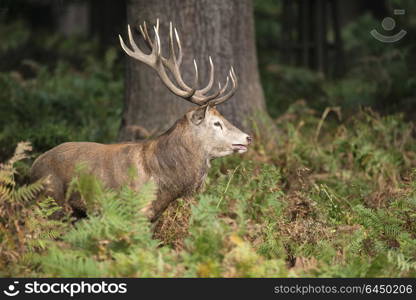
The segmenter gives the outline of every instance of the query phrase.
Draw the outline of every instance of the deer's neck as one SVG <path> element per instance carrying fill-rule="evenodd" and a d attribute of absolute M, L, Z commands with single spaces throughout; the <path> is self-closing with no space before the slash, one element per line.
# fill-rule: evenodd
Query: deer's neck
<path fill-rule="evenodd" d="M 185 126 L 183 121 L 179 120 L 173 127 L 164 134 L 153 140 L 147 143 L 145 153 L 146 159 L 145 163 L 147 171 L 157 182 L 161 188 L 169 190 L 176 197 L 186 196 L 195 192 L 202 186 L 209 168 L 209 157 L 204 152 L 200 141 L 194 137 L 192 133 L 187 126 Z"/>

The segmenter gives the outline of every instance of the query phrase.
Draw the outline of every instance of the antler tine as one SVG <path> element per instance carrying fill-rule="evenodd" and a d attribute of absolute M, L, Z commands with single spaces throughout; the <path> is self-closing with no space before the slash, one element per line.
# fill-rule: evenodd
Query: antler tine
<path fill-rule="evenodd" d="M 230 77 L 228 75 L 226 78 L 226 83 L 222 89 L 220 90 L 220 94 L 222 95 L 228 87 Z"/>
<path fill-rule="evenodd" d="M 142 35 L 144 40 L 147 41 L 146 38 L 146 36 L 143 29 L 142 25 L 139 25 L 139 27 L 141 34 Z"/>
<path fill-rule="evenodd" d="M 122 48 L 128 55 L 132 56 L 133 54 L 133 53 L 125 44 L 120 34 L 119 35 L 119 40 Z"/>
<path fill-rule="evenodd" d="M 218 88 L 216 92 L 211 95 L 207 96 L 201 97 L 201 101 L 202 105 L 204 105 L 208 103 L 213 99 L 217 98 L 221 93 L 222 89 L 221 87 L 221 83 L 219 81 L 218 84 Z"/>
<path fill-rule="evenodd" d="M 182 52 L 180 44 L 178 43 L 179 55 L 180 55 L 179 60 L 176 56 L 174 44 L 173 39 L 173 29 L 172 22 L 170 22 L 169 31 L 169 57 L 167 58 L 161 57 L 163 63 L 171 72 L 174 78 L 180 87 L 181 88 L 186 91 L 186 98 L 190 98 L 195 94 L 196 89 L 190 87 L 185 83 L 183 79 L 179 68 L 181 63 L 182 57 Z M 198 72 L 198 68 L 194 59 L 195 77 L 195 87 L 198 83 L 199 78 Z M 193 100 L 189 99 L 189 101 L 193 102 Z M 175 27 L 175 32 L 177 32 L 176 29 Z M 194 103 L 197 104 L 199 103 Z M 177 41 L 178 42 L 178 38 Z"/>
<path fill-rule="evenodd" d="M 160 58 L 164 66 L 165 66 L 169 69 L 180 88 L 184 90 L 183 94 L 185 98 L 190 98 L 186 100 L 188 100 L 196 104 L 200 104 L 195 102 L 191 98 L 195 93 L 196 89 L 190 87 L 183 81 L 179 67 L 180 66 L 180 62 L 176 55 L 174 47 L 173 38 L 173 30 L 172 23 L 170 23 L 169 46 L 169 56 L 167 59 L 160 55 Z M 194 62 L 195 72 L 195 87 L 198 83 L 199 78 L 196 62 Z M 178 48 L 180 53 L 180 60 L 182 60 L 182 54 L 180 44 L 178 44 Z M 157 25 L 155 29 L 158 29 Z M 176 33 L 176 27 L 175 30 Z M 158 37 L 158 31 L 157 34 Z"/>
<path fill-rule="evenodd" d="M 158 29 L 159 29 L 159 24 L 158 21 L 156 27 L 154 28 L 159 48 L 158 56 L 159 56 L 164 66 L 166 66 L 171 72 L 174 78 L 179 85 L 184 91 L 181 92 L 182 96 L 181 97 L 185 98 L 193 103 L 200 104 L 193 101 L 192 96 L 196 93 L 196 88 L 192 88 L 187 85 L 183 80 L 181 74 L 176 58 L 175 54 L 172 40 L 172 36 L 170 34 L 170 42 L 171 46 L 170 51 L 169 58 L 167 59 L 162 56 L 161 57 L 160 41 Z M 199 77 L 197 65 L 195 59 L 194 61 L 195 75 L 194 86 L 198 86 Z"/>
<path fill-rule="evenodd" d="M 148 33 L 147 30 L 145 22 L 144 22 L 143 26 L 141 25 L 139 25 L 139 29 L 144 41 L 145 41 L 146 44 L 152 51 L 153 47 L 153 43 L 150 38 Z"/>
<path fill-rule="evenodd" d="M 156 46 L 152 49 L 152 53 L 153 51 L 158 54 L 157 55 L 158 58 L 161 58 L 161 44 L 159 35 L 158 30 L 159 29 L 155 26 L 153 26 L 155 34 L 155 42 L 153 44 Z"/>
<path fill-rule="evenodd" d="M 176 41 L 178 46 L 178 53 L 177 64 L 180 66 L 181 65 L 183 56 L 181 44 L 180 40 L 176 27 L 174 29 Z"/>
<path fill-rule="evenodd" d="M 119 38 L 121 46 L 126 53 L 130 56 L 141 61 L 146 64 L 150 66 L 154 65 L 154 58 L 149 55 L 144 54 L 138 47 L 136 43 L 135 43 L 132 35 L 131 32 L 130 26 L 128 24 L 128 30 L 129 40 L 132 47 L 134 51 L 133 51 L 128 47 L 127 47 L 122 38 L 119 34 Z"/>
<path fill-rule="evenodd" d="M 193 60 L 195 71 L 194 87 L 194 90 L 196 90 L 198 85 L 199 85 L 199 76 L 198 67 L 195 59 Z"/>
<path fill-rule="evenodd" d="M 200 94 L 203 95 L 209 91 L 211 89 L 214 82 L 214 66 L 212 61 L 211 56 L 209 56 L 210 70 L 210 76 L 209 81 L 206 87 L 200 90 L 199 91 Z"/>
<path fill-rule="evenodd" d="M 178 37 L 176 28 L 174 28 L 178 49 L 179 59 L 176 55 L 173 36 L 173 27 L 172 22 L 170 22 L 169 29 L 169 58 L 164 60 L 164 62 L 168 67 L 171 71 L 175 78 L 178 84 L 185 90 L 189 91 L 190 95 L 194 95 L 196 86 L 198 79 L 198 68 L 194 59 L 194 66 L 196 75 L 194 88 L 189 87 L 183 80 L 179 69 L 182 61 L 182 52 L 179 39 Z"/>
<path fill-rule="evenodd" d="M 223 94 L 226 89 L 227 89 L 229 82 L 229 77 L 228 75 L 226 79 L 226 83 L 223 88 L 222 86 L 221 88 L 221 82 L 218 82 L 218 90 L 214 93 L 211 95 L 207 96 L 198 94 L 199 95 L 195 95 L 195 98 L 203 105 L 207 104 L 212 100 Z M 215 103 L 212 103 L 212 105 L 215 105 Z"/>
<path fill-rule="evenodd" d="M 228 82 L 228 78 L 230 77 L 232 82 L 232 87 L 227 94 L 219 98 L 217 98 L 211 101 L 213 105 L 218 105 L 226 101 L 233 96 L 236 91 L 238 87 L 238 80 L 233 67 L 231 66 L 229 73 L 229 77 L 227 75 L 227 84 Z M 222 93 L 225 92 L 226 89 L 223 88 Z M 226 83 L 226 85 L 225 88 L 227 85 Z"/>
<path fill-rule="evenodd" d="M 205 99 L 205 103 L 209 103 L 212 100 L 220 96 L 224 93 L 228 86 L 229 82 L 229 76 L 227 76 L 226 80 L 226 84 L 221 89 L 221 83 L 219 82 L 218 81 L 219 87 L 216 93 L 215 93 L 210 96 L 206 96 Z M 212 101 L 212 105 L 217 105 L 214 102 L 216 101 Z"/>
<path fill-rule="evenodd" d="M 153 43 L 148 32 L 146 21 L 144 21 L 143 26 L 143 33 L 142 31 L 143 38 L 148 44 L 148 45 L 152 50 L 153 46 Z"/>
<path fill-rule="evenodd" d="M 175 61 L 177 61 L 174 47 L 173 36 L 173 26 L 171 21 L 169 24 L 169 41 L 170 51 L 169 55 L 172 56 Z"/>
<path fill-rule="evenodd" d="M 128 31 L 129 41 L 135 53 L 136 52 L 141 52 L 138 47 L 133 38 L 130 26 L 128 24 Z"/>

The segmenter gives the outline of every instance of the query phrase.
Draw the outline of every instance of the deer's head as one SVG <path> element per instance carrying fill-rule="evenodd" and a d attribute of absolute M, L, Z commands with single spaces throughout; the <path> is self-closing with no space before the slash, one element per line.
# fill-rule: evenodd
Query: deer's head
<path fill-rule="evenodd" d="M 169 33 L 169 54 L 168 59 L 162 56 L 161 46 L 159 34 L 159 19 L 154 28 L 154 39 L 151 39 L 147 27 L 146 22 L 138 28 L 146 44 L 151 50 L 151 54 L 146 54 L 140 50 L 133 38 L 130 27 L 128 25 L 128 34 L 132 50 L 126 46 L 121 36 L 119 36 L 121 45 L 124 51 L 130 56 L 146 64 L 155 70 L 163 82 L 172 93 L 198 106 L 187 113 L 184 117 L 193 136 L 204 149 L 203 150 L 212 158 L 225 156 L 235 152 L 242 153 L 247 151 L 247 146 L 251 143 L 252 138 L 226 120 L 217 110 L 216 106 L 230 99 L 234 94 L 238 86 L 238 82 L 233 67 L 231 67 L 224 86 L 218 81 L 218 90 L 211 92 L 214 82 L 214 66 L 211 57 L 209 57 L 210 69 L 209 81 L 205 87 L 198 89 L 199 81 L 198 67 L 194 59 L 195 77 L 193 87 L 188 86 L 184 81 L 180 71 L 183 55 L 179 36 L 176 29 L 170 22 Z M 166 74 L 169 71 L 175 82 Z M 175 47 L 178 53 L 176 55 Z"/>
<path fill-rule="evenodd" d="M 221 115 L 216 108 L 210 105 L 206 105 L 193 109 L 186 114 L 186 118 L 192 129 L 194 137 L 198 139 L 204 150 L 212 158 L 216 158 L 228 155 L 235 152 L 240 153 L 246 152 L 248 146 L 251 142 L 251 137 L 234 126 Z"/>

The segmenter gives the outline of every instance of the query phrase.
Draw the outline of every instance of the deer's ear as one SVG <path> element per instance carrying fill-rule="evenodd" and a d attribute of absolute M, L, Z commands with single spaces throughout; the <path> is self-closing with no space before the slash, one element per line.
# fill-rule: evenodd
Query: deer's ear
<path fill-rule="evenodd" d="M 205 106 L 202 106 L 193 111 L 191 118 L 191 121 L 196 125 L 198 125 L 204 120 L 207 113 L 210 108 L 209 104 Z"/>

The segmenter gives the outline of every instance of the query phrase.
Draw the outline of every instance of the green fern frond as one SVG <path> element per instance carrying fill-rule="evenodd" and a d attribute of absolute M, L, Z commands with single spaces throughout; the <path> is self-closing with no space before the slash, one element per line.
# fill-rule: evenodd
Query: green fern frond
<path fill-rule="evenodd" d="M 7 165 L 0 165 L 0 185 L 9 185 L 14 186 L 15 184 L 14 177 L 15 171 L 13 168 L 9 168 L 5 166 Z"/>
<path fill-rule="evenodd" d="M 0 185 L 0 201 L 4 200 L 5 199 L 9 199 L 10 197 L 11 192 L 12 194 L 12 190 L 11 188 L 6 186 Z"/>
<path fill-rule="evenodd" d="M 28 202 L 35 199 L 38 194 L 42 191 L 44 187 L 44 183 L 42 179 L 38 181 L 29 185 L 25 185 L 20 187 L 12 192 L 11 195 L 12 201 L 17 202 Z"/>
<path fill-rule="evenodd" d="M 28 152 L 32 151 L 32 147 L 30 143 L 31 142 L 19 142 L 15 150 L 14 154 L 10 160 L 8 162 L 9 165 L 14 165 L 15 163 L 28 157 L 27 151 Z"/>

